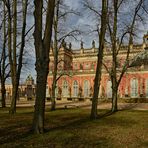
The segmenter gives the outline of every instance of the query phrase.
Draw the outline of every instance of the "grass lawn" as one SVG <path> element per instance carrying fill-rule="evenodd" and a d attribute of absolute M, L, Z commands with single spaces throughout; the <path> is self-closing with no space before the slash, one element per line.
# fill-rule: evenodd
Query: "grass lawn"
<path fill-rule="evenodd" d="M 52 112 L 46 110 L 46 117 L 45 126 L 47 130 L 43 135 L 34 135 L 29 132 L 31 126 L 33 113 L 33 108 L 17 108 L 17 114 L 11 117 L 8 113 L 8 109 L 0 109 L 0 148 L 6 147 L 7 148 L 14 148 L 12 147 L 21 148 L 25 147 L 28 148 L 36 147 L 43 148 L 45 147 L 50 148 L 95 148 L 141 148 L 148 148 L 148 111 L 131 111 L 133 110 L 120 111 L 116 113 L 109 116 L 106 116 L 96 120 L 90 120 L 89 115 L 90 111 L 78 108 L 76 109 L 63 109 Z M 100 110 L 100 115 L 105 113 L 107 110 Z"/>

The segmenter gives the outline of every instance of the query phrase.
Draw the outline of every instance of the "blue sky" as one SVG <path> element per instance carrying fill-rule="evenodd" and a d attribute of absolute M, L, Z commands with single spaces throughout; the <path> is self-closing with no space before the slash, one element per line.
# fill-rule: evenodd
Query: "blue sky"
<path fill-rule="evenodd" d="M 91 13 L 85 10 L 82 3 L 82 0 L 64 0 L 65 4 L 69 6 L 70 8 L 75 9 L 80 12 L 81 12 L 81 16 L 79 16 L 71 15 L 67 17 L 67 21 L 65 23 L 68 27 L 73 28 L 73 27 L 78 28 L 85 32 L 85 33 L 79 36 L 77 41 L 71 39 L 73 49 L 74 48 L 79 48 L 80 46 L 80 41 L 82 40 L 84 43 L 84 48 L 90 48 L 91 46 L 92 40 L 96 40 L 94 41 L 98 42 L 98 38 L 96 35 L 96 33 L 93 33 L 89 34 L 88 32 L 96 27 L 96 21 L 95 17 L 92 17 Z M 30 68 L 31 67 L 30 69 L 23 68 L 22 81 L 27 77 L 27 75 L 31 73 L 33 76 L 34 78 L 36 74 L 34 68 L 34 62 L 31 61 L 35 61 L 34 46 L 34 41 L 30 39 L 30 43 L 27 43 L 26 48 L 29 52 L 28 56 L 29 56 L 31 60 L 27 62 L 31 64 Z M 148 31 L 148 18 L 147 20 L 147 24 L 144 26 L 140 25 L 139 29 L 142 30 L 138 33 L 139 39 L 136 41 L 141 42 L 142 42 L 142 35 Z M 29 16 L 27 20 L 27 24 L 28 28 L 33 25 L 34 21 L 34 20 L 33 16 Z M 99 3 L 102 1 L 96 0 L 89 0 L 95 4 L 94 6 L 99 10 Z M 131 3 L 126 7 L 124 7 L 123 11 L 128 12 L 130 9 L 132 5 L 132 3 Z M 147 0 L 145 5 L 147 5 L 148 7 L 148 0 Z M 122 21 L 124 20 L 122 17 Z M 30 36 L 32 34 L 31 32 Z M 99 45 L 97 43 L 95 44 Z M 130 0 L 133 1 L 135 0 Z M 32 11 L 33 13 L 33 8 Z M 126 22 L 126 17 L 125 20 Z"/>
<path fill-rule="evenodd" d="M 79 36 L 78 39 L 79 40 L 83 40 L 84 44 L 84 47 L 88 48 L 92 46 L 91 45 L 92 40 L 96 40 L 94 41 L 98 42 L 98 39 L 97 34 L 93 32 L 94 33 L 89 34 L 88 32 L 91 30 L 97 29 L 96 28 L 96 24 L 99 22 L 97 22 L 95 17 L 93 17 L 94 14 L 89 12 L 85 10 L 82 2 L 84 1 L 82 0 L 65 0 L 65 3 L 70 6 L 70 7 L 79 11 L 80 13 L 81 11 L 81 16 L 70 16 L 68 19 L 69 26 L 76 26 L 84 31 L 85 33 Z M 132 9 L 134 13 L 134 2 L 138 1 L 140 0 L 130 0 L 130 3 L 127 4 L 128 1 L 126 0 L 126 4 L 122 7 L 122 14 L 124 11 L 124 17 L 123 15 L 119 18 L 121 23 L 123 24 L 128 22 L 131 23 L 132 17 L 132 16 L 128 14 L 130 14 Z M 137 24 L 137 38 L 135 38 L 135 42 L 141 43 L 142 42 L 142 38 L 144 34 L 148 31 L 148 14 L 146 15 L 145 16 L 146 23 L 145 25 L 141 24 Z M 99 10 L 101 9 L 97 7 L 99 7 L 102 5 L 99 5 L 101 1 L 97 0 L 89 0 L 90 2 L 90 4 L 94 4 L 94 8 L 95 6 L 97 10 Z M 73 39 L 72 43 L 74 48 L 79 48 L 80 46 L 78 41 L 74 41 Z M 145 0 L 145 6 L 147 6 L 148 7 L 148 0 Z M 148 8 L 146 9 L 148 10 Z"/>

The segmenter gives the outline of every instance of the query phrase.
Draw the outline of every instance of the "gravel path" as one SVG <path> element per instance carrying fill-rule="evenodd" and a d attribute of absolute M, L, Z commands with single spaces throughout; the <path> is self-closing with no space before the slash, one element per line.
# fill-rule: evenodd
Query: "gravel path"
<path fill-rule="evenodd" d="M 82 108 L 86 108 L 90 109 L 91 107 L 91 102 L 89 101 L 57 101 L 57 108 L 78 108 L 78 107 Z M 122 110 L 126 109 L 139 110 L 148 110 L 148 103 L 118 103 L 118 109 Z M 18 101 L 17 104 L 18 107 L 31 107 L 31 106 L 33 107 L 34 105 L 34 101 Z M 98 109 L 111 109 L 111 103 L 101 103 L 99 104 L 98 105 Z M 50 102 L 46 102 L 46 106 L 50 106 L 51 103 Z M 9 107 L 10 105 L 8 102 L 7 106 Z"/>

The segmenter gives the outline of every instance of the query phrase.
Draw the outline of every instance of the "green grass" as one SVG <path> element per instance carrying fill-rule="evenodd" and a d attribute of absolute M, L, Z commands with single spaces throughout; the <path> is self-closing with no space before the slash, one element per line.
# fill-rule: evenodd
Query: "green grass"
<path fill-rule="evenodd" d="M 95 120 L 90 120 L 89 115 L 90 111 L 82 109 L 63 109 L 52 112 L 46 110 L 46 116 L 45 127 L 47 131 L 42 135 L 34 135 L 29 132 L 31 127 L 33 112 L 33 108 L 19 108 L 16 115 L 12 116 L 8 115 L 8 109 L 0 109 L 0 148 L 6 147 L 7 148 L 14 148 L 12 147 L 21 148 L 25 147 L 28 148 L 36 147 L 42 148 L 46 147 L 51 148 L 95 148 L 93 147 L 100 148 L 144 148 L 148 147 L 148 116 L 148 111 L 120 111 L 116 113 L 109 116 L 104 116 L 99 119 Z M 100 110 L 99 112 L 101 116 L 107 111 L 105 110 Z"/>

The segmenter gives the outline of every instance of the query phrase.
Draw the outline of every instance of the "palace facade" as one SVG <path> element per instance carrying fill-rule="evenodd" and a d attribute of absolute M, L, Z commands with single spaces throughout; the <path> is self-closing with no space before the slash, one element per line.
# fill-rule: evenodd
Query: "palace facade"
<path fill-rule="evenodd" d="M 81 49 L 73 50 L 71 44 L 67 47 L 65 42 L 59 50 L 58 61 L 59 59 L 58 70 L 58 78 L 56 92 L 56 96 L 62 98 L 67 98 L 71 97 L 78 98 L 91 98 L 93 93 L 94 80 L 95 74 L 98 50 L 95 46 L 94 40 L 92 43 L 92 47 L 88 49 L 83 49 L 83 43 L 81 43 L 80 48 Z M 119 88 L 118 94 L 120 98 L 148 98 L 148 64 L 138 66 L 129 68 L 128 69 L 122 78 Z M 101 87 L 100 85 L 99 98 L 112 98 L 112 84 L 108 73 L 105 67 L 106 67 L 110 70 L 112 63 L 112 55 L 110 47 L 105 47 L 104 51 L 104 55 L 103 62 L 106 66 L 102 68 Z M 142 44 L 134 45 L 135 44 L 130 45 L 130 53 L 129 55 L 131 60 L 139 53 L 145 50 L 148 44 L 144 41 L 148 39 L 148 35 L 144 35 L 145 38 Z M 49 69 L 50 69 L 48 77 L 47 89 L 46 93 L 50 98 L 51 92 L 52 80 L 54 69 L 54 65 L 53 49 L 50 55 L 50 60 Z M 125 63 L 128 47 L 126 46 L 122 46 L 119 52 L 118 57 L 118 68 L 117 70 L 120 76 L 121 69 Z"/>

